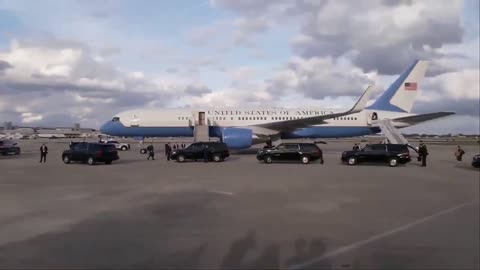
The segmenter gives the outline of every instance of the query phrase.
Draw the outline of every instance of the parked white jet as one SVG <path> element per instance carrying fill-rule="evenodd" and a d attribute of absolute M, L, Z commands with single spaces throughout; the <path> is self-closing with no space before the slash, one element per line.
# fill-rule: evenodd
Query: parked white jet
<path fill-rule="evenodd" d="M 381 132 L 377 122 L 384 119 L 390 119 L 395 127 L 401 128 L 453 114 L 452 112 L 440 112 L 425 114 L 414 114 L 410 113 L 420 88 L 420 82 L 424 77 L 428 63 L 424 61 L 417 60 L 403 72 L 377 100 L 370 106 L 366 106 L 373 88 L 369 86 L 357 102 L 350 110 L 341 112 L 319 109 L 223 109 L 198 110 L 178 109 L 164 109 L 152 110 L 142 109 L 126 111 L 118 114 L 100 128 L 101 132 L 113 136 L 150 137 L 193 137 L 195 125 L 209 125 L 209 137 L 217 137 L 233 149 L 247 148 L 256 143 L 280 139 L 349 137 L 373 134 Z"/>

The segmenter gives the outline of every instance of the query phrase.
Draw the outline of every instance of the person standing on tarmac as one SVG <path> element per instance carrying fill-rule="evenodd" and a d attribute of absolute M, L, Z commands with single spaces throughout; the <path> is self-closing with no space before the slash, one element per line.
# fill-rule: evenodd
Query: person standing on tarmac
<path fill-rule="evenodd" d="M 149 144 L 151 145 L 147 146 L 147 150 L 148 154 L 147 160 L 149 160 L 151 157 L 153 161 L 154 159 L 155 161 L 154 154 L 154 149 L 153 145 Z"/>
<path fill-rule="evenodd" d="M 40 162 L 41 164 L 43 160 L 43 163 L 46 163 L 46 157 L 48 153 L 48 148 L 45 144 L 44 142 L 40 148 L 40 153 L 41 155 Z"/>
<path fill-rule="evenodd" d="M 165 156 L 167 157 L 167 161 L 170 161 L 170 158 L 172 150 L 170 144 L 171 143 L 167 143 L 166 145 L 165 143 Z"/>
<path fill-rule="evenodd" d="M 360 146 L 356 143 L 355 143 L 352 149 L 354 151 L 359 151 L 360 150 Z"/>
<path fill-rule="evenodd" d="M 420 166 L 425 167 L 427 166 L 427 161 L 426 161 L 428 154 L 427 146 L 422 142 L 424 141 L 420 141 L 419 150 L 418 152 L 420 157 L 421 157 L 422 165 Z"/>
<path fill-rule="evenodd" d="M 457 161 L 462 161 L 462 158 L 465 153 L 465 152 L 458 144 L 455 154 Z"/>
<path fill-rule="evenodd" d="M 323 152 L 320 148 L 319 151 L 320 149 L 320 155 L 319 160 L 320 164 L 324 164 Z"/>

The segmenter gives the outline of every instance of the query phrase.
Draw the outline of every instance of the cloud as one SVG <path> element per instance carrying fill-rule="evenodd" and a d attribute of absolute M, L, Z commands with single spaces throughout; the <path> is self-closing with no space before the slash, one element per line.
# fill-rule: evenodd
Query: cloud
<path fill-rule="evenodd" d="M 266 32 L 268 30 L 269 24 L 268 20 L 264 17 L 258 17 L 256 18 L 240 18 L 234 21 L 235 32 L 234 37 L 234 43 L 237 45 L 241 45 L 252 46 L 253 42 L 252 40 L 253 36 Z"/>
<path fill-rule="evenodd" d="M 376 1 L 366 1 L 346 2 L 330 1 L 316 10 L 312 5 L 304 10 L 306 21 L 302 28 L 303 41 L 292 42 L 294 50 L 305 57 L 326 56 L 338 57 L 349 53 L 353 53 L 352 61 L 366 71 L 378 70 L 382 74 L 397 74 L 410 62 L 418 58 L 429 59 L 434 56 L 426 48 L 441 48 L 444 44 L 461 43 L 463 32 L 460 17 L 462 10 L 462 2 L 456 1 L 440 4 L 436 1 L 399 1 L 393 7 L 394 2 Z M 361 12 L 361 10 L 368 10 L 368 12 Z"/>
<path fill-rule="evenodd" d="M 100 125 L 99 115 L 108 116 L 131 107 L 146 106 L 164 106 L 170 101 L 187 96 L 199 96 L 212 91 L 198 82 L 193 82 L 187 79 L 171 79 L 160 76 L 150 77 L 141 72 L 122 72 L 107 61 L 98 61 L 90 48 L 80 43 L 53 39 L 52 41 L 41 40 L 38 44 L 32 41 L 26 42 L 14 40 L 8 50 L 0 52 L 4 74 L 0 83 L 0 91 L 3 100 L 7 101 L 0 109 L 0 113 L 22 123 L 29 124 L 41 124 L 54 119 L 58 120 L 58 115 L 64 114 L 66 119 L 89 125 Z"/>
<path fill-rule="evenodd" d="M 332 58 L 318 58 L 320 57 L 309 58 L 294 57 L 290 61 L 285 69 L 279 71 L 268 82 L 267 91 L 275 95 L 283 95 L 294 92 L 303 94 L 307 98 L 320 99 L 331 96 L 357 96 L 371 82 L 367 75 L 363 73 L 360 69 L 347 65 L 343 65 L 335 62 Z"/>
<path fill-rule="evenodd" d="M 258 32 L 246 31 L 237 40 L 253 43 L 252 37 L 257 34 L 266 32 L 269 26 L 277 24 L 281 26 L 292 23 L 300 25 L 299 31 L 296 36 L 292 37 L 290 43 L 293 51 L 303 58 L 348 56 L 356 66 L 360 67 L 366 72 L 377 71 L 381 74 L 391 75 L 398 74 L 415 59 L 436 59 L 444 56 L 438 49 L 450 44 L 461 44 L 465 27 L 462 24 L 461 15 L 463 11 L 463 2 L 459 0 L 440 2 L 436 0 L 415 1 L 377 0 L 363 0 L 351 2 L 345 1 L 311 1 L 307 0 L 291 1 L 256 1 L 213 0 L 213 6 L 235 11 L 242 16 L 239 20 L 243 20 L 250 23 L 253 29 L 258 29 Z M 450 70 L 438 68 L 434 74 L 439 74 Z M 237 31 L 243 33 L 241 27 L 237 24 Z"/>
<path fill-rule="evenodd" d="M 241 1 L 231 0 L 210 0 L 211 5 L 215 7 L 222 8 L 238 12 L 244 14 L 254 15 L 266 13 L 271 7 L 287 2 L 284 0 L 245 0 Z"/>
<path fill-rule="evenodd" d="M 414 111 L 420 113 L 424 113 L 436 111 L 452 111 L 462 115 L 480 116 L 480 81 L 479 77 L 480 71 L 479 69 L 468 69 L 460 71 L 445 73 L 431 78 L 427 78 L 420 96 L 414 107 Z"/>
<path fill-rule="evenodd" d="M 207 87 L 203 85 L 188 85 L 185 89 L 185 91 L 184 91 L 187 95 L 194 96 L 201 96 L 212 92 L 212 90 Z"/>
<path fill-rule="evenodd" d="M 37 122 L 43 119 L 43 116 L 38 114 L 35 114 L 30 112 L 26 112 L 21 114 L 22 119 L 22 123 L 28 123 Z"/>
<path fill-rule="evenodd" d="M 2 75 L 6 69 L 12 68 L 13 66 L 8 62 L 1 60 L 0 61 L 0 75 Z"/>
<path fill-rule="evenodd" d="M 99 52 L 101 56 L 106 58 L 109 57 L 117 55 L 121 53 L 123 51 L 119 48 L 113 47 L 103 47 L 105 48 L 101 48 Z"/>

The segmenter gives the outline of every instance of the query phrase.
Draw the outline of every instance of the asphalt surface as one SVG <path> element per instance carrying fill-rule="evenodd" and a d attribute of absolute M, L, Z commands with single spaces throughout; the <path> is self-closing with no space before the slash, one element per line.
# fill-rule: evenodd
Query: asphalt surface
<path fill-rule="evenodd" d="M 181 164 L 164 160 L 161 144 L 156 146 L 156 161 L 147 161 L 134 144 L 131 151 L 120 152 L 120 160 L 111 165 L 62 164 L 60 155 L 67 146 L 67 141 L 48 141 L 49 153 L 46 164 L 38 164 L 40 141 L 20 141 L 23 153 L 18 156 L 0 157 L 0 268 L 62 268 L 144 268 L 159 269 L 223 268 L 358 269 L 480 269 L 480 217 L 479 196 L 480 170 L 469 167 L 471 156 L 480 152 L 479 146 L 464 146 L 467 154 L 463 162 L 454 161 L 455 146 L 430 145 L 429 166 L 423 169 L 416 161 L 396 168 L 380 165 L 346 166 L 339 162 L 341 151 L 351 149 L 350 143 L 333 142 L 323 146 L 326 164 L 315 163 L 304 165 L 295 163 L 267 165 L 257 162 L 252 150 L 234 154 L 224 163 L 189 162 Z"/>

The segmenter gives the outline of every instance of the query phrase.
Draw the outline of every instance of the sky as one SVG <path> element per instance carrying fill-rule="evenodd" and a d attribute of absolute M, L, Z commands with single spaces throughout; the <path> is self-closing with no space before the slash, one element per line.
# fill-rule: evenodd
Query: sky
<path fill-rule="evenodd" d="M 430 66 L 425 79 L 420 85 L 420 93 L 413 112 L 455 111 L 455 116 L 408 128 L 407 132 L 434 133 L 480 133 L 479 46 L 479 0 L 361 0 L 357 1 L 337 0 L 141 0 L 137 1 L 115 0 L 46 0 L 40 1 L 0 0 L 0 121 L 11 121 L 18 125 L 31 126 L 71 126 L 75 123 L 96 128 L 120 111 L 136 108 L 180 108 L 243 107 L 295 107 L 348 109 L 369 84 L 374 84 L 378 95 L 411 63 L 417 59 L 430 60 Z"/>

